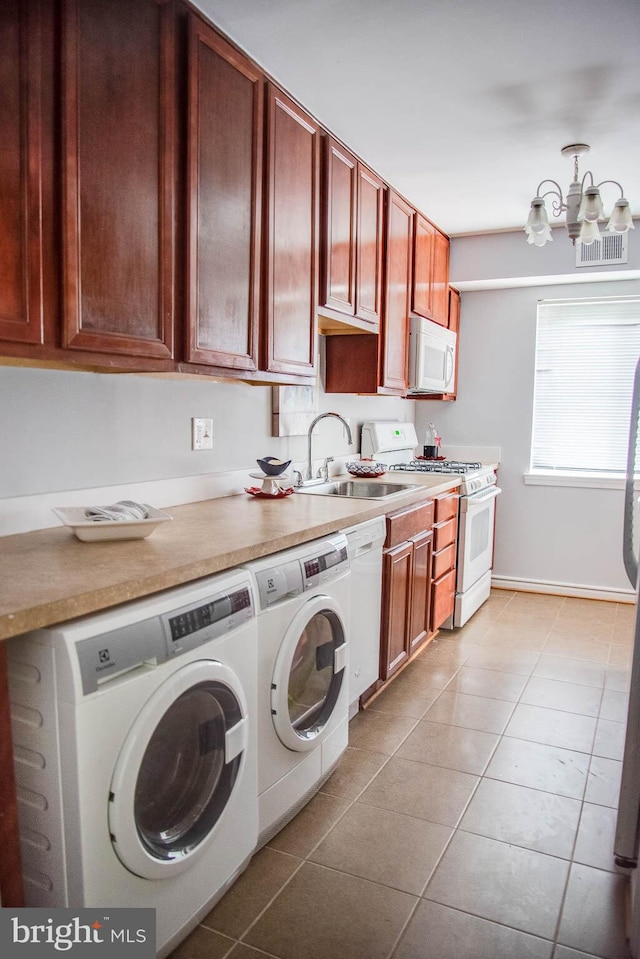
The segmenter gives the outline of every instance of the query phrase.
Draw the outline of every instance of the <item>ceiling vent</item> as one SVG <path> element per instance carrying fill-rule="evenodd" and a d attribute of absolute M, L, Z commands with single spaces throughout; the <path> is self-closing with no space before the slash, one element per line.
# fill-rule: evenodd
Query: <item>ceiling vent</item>
<path fill-rule="evenodd" d="M 576 268 L 581 267 L 620 264 L 626 264 L 628 260 L 628 233 L 604 233 L 590 244 L 577 242 L 575 246 L 576 252 Z"/>

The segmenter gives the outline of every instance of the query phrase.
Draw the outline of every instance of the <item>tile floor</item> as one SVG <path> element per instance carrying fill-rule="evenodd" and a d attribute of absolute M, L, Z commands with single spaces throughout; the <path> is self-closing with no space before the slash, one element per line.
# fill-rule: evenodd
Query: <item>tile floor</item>
<path fill-rule="evenodd" d="M 244 875 L 173 954 L 172 959 L 475 959 L 627 959 L 623 914 L 628 877 L 616 868 L 611 854 L 622 759 L 634 609 L 628 605 L 494 590 L 489 601 L 463 629 L 442 633 L 350 726 L 350 744 L 333 775 L 294 820 L 254 857 Z"/>

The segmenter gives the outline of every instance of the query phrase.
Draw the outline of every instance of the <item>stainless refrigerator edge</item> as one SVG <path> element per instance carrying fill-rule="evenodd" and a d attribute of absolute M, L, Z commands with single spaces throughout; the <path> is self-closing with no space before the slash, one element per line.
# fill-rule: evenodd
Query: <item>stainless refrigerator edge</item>
<path fill-rule="evenodd" d="M 635 554 L 634 515 L 636 506 L 635 480 L 638 451 L 638 422 L 640 415 L 640 360 L 635 373 L 630 425 L 625 488 L 623 545 L 623 558 L 627 575 L 636 592 L 636 608 L 630 690 L 619 802 L 614 847 L 614 857 L 617 865 L 631 870 L 630 899 L 628 930 L 631 955 L 636 959 L 640 959 L 640 883 L 638 879 L 638 862 L 640 839 L 640 620 L 638 614 L 638 561 Z"/>

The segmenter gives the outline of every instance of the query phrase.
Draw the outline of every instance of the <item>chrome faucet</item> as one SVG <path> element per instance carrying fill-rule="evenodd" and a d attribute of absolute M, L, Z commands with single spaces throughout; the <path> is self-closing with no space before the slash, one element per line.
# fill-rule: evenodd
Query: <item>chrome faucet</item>
<path fill-rule="evenodd" d="M 330 417 L 338 419 L 343 425 L 349 445 L 353 442 L 352 437 L 351 430 L 346 420 L 339 414 L 331 412 L 325 412 L 316 417 L 310 425 L 308 432 L 308 458 L 306 474 L 306 480 L 309 481 L 313 479 L 312 450 L 312 432 L 317 423 L 322 419 Z M 318 476 L 323 476 L 320 471 Z M 328 469 L 326 478 L 328 479 Z"/>

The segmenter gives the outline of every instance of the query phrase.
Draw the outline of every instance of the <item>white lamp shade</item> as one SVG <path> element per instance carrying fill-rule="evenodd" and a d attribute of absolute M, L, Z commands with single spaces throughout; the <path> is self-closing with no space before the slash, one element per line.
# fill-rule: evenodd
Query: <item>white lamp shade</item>
<path fill-rule="evenodd" d="M 531 203 L 531 207 L 528 219 L 524 229 L 527 235 L 536 234 L 541 234 L 549 230 L 549 226 L 547 214 L 544 202 L 541 198 L 534 198 Z"/>
<path fill-rule="evenodd" d="M 634 229 L 634 226 L 629 206 L 629 201 L 623 197 L 616 201 L 607 225 L 607 231 L 622 233 L 626 232 L 630 229 Z"/>
<path fill-rule="evenodd" d="M 600 239 L 600 231 L 597 222 L 595 221 L 584 220 L 582 224 L 578 241 L 586 245 L 590 245 L 596 240 Z"/>
<path fill-rule="evenodd" d="M 598 188 L 593 186 L 585 189 L 580 206 L 577 219 L 580 221 L 585 221 L 594 222 L 604 216 L 604 212 L 601 199 Z"/>

